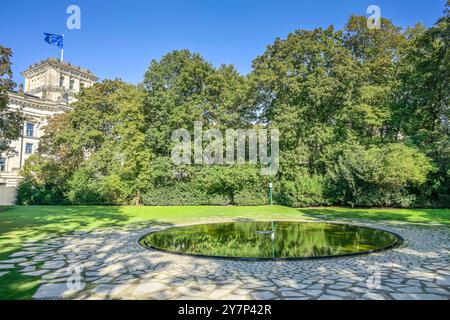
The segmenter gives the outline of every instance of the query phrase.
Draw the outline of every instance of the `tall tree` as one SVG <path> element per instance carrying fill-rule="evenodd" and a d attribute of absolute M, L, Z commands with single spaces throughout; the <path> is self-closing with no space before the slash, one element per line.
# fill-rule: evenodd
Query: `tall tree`
<path fill-rule="evenodd" d="M 145 75 L 144 84 L 147 93 L 145 109 L 148 126 L 147 138 L 152 148 L 156 154 L 169 157 L 171 148 L 170 139 L 173 130 L 181 128 L 192 129 L 195 121 L 203 121 L 206 101 L 206 85 L 208 77 L 213 74 L 214 68 L 208 63 L 198 54 L 193 54 L 186 50 L 174 51 L 165 55 L 160 61 L 153 60 L 150 65 Z"/>
<path fill-rule="evenodd" d="M 288 35 L 287 40 L 277 39 L 269 47 L 263 55 L 254 60 L 251 78 L 252 88 L 256 95 L 254 101 L 260 109 L 261 121 L 269 123 L 280 130 L 282 138 L 279 145 L 284 152 L 297 153 L 310 172 L 320 171 L 324 169 L 321 163 L 328 147 L 337 142 L 345 140 L 348 134 L 341 119 L 346 107 L 352 104 L 357 79 L 356 66 L 349 49 L 343 45 L 342 33 L 329 26 L 328 30 L 316 29 L 312 31 L 300 30 Z"/>
<path fill-rule="evenodd" d="M 14 86 L 12 79 L 11 63 L 12 51 L 8 48 L 4 47 L 0 45 L 0 153 L 7 153 L 16 152 L 10 146 L 11 141 L 19 138 L 21 133 L 23 118 L 19 112 L 8 110 L 8 93 L 13 90 Z"/>
<path fill-rule="evenodd" d="M 230 127 L 239 128 L 248 126 L 253 114 L 252 110 L 246 102 L 248 92 L 246 79 L 237 72 L 233 66 L 222 66 L 216 69 L 202 57 L 198 54 L 185 50 L 168 52 L 160 61 L 152 61 L 145 75 L 144 82 L 146 93 L 145 113 L 148 126 L 147 139 L 155 154 L 163 156 L 170 156 L 171 145 L 170 138 L 173 131 L 180 128 L 185 128 L 193 132 L 194 121 L 202 121 L 205 128 L 214 127 L 221 129 Z"/>
<path fill-rule="evenodd" d="M 431 198 L 445 205 L 450 204 L 450 109 L 449 105 L 450 89 L 450 1 L 447 1 L 444 16 L 437 21 L 431 28 L 415 34 L 412 38 L 412 44 L 406 54 L 403 71 L 400 75 L 402 80 L 402 85 L 399 89 L 400 102 L 396 117 L 397 117 L 402 133 L 407 136 L 412 143 L 420 148 L 433 159 L 438 169 L 432 176 L 426 192 L 431 194 Z"/>
<path fill-rule="evenodd" d="M 39 203 L 39 199 L 30 196 L 30 191 L 49 195 L 48 202 L 58 203 L 68 201 L 75 203 L 106 203 L 117 204 L 133 202 L 138 205 L 141 201 L 141 193 L 147 187 L 151 174 L 150 170 L 151 152 L 145 141 L 145 125 L 143 107 L 144 92 L 141 88 L 126 84 L 118 80 L 113 81 L 107 80 L 82 91 L 73 105 L 74 109 L 70 112 L 53 118 L 46 128 L 37 154 L 28 159 L 23 170 L 24 180 L 20 187 L 19 198 L 32 203 Z"/>
<path fill-rule="evenodd" d="M 408 46 L 408 42 L 401 28 L 394 26 L 390 20 L 382 18 L 379 29 L 369 29 L 367 25 L 367 17 L 361 16 L 351 16 L 346 25 L 343 36 L 345 46 L 350 49 L 357 65 L 358 84 L 356 88 L 357 94 L 354 99 L 354 103 L 350 105 L 346 113 L 349 125 L 356 131 L 361 142 L 365 144 L 375 143 L 381 141 L 388 142 L 394 140 L 397 133 L 390 120 L 396 107 L 396 101 L 394 97 L 394 91 L 400 82 L 398 78 L 399 65 L 402 60 Z"/>

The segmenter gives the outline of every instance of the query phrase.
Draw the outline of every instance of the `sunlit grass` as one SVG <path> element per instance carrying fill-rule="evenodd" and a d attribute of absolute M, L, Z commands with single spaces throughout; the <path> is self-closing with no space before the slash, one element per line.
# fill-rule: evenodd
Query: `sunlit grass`
<path fill-rule="evenodd" d="M 39 286 L 39 277 L 35 277 L 25 276 L 21 274 L 18 270 L 13 270 L 8 273 L 0 278 L 0 300 L 25 299 L 30 299 Z"/>
<path fill-rule="evenodd" d="M 348 219 L 355 220 L 392 221 L 402 223 L 418 223 L 431 225 L 435 224 L 450 225 L 450 209 L 363 209 L 335 208 L 311 208 L 303 209 L 278 206 L 238 207 L 182 206 L 178 207 L 100 206 L 11 206 L 9 207 L 0 207 L 0 260 L 5 259 L 15 251 L 19 250 L 23 242 L 28 239 L 44 239 L 50 234 L 63 234 L 78 230 L 92 230 L 105 227 L 122 226 L 132 223 L 151 221 L 157 221 L 161 223 L 171 223 L 194 222 L 209 218 L 213 219 L 228 218 L 243 218 L 256 220 L 277 219 L 327 219 L 331 220 Z M 18 298 L 19 299 L 30 298 L 37 285 L 35 278 L 25 277 L 15 271 L 0 277 L 0 299 Z"/>

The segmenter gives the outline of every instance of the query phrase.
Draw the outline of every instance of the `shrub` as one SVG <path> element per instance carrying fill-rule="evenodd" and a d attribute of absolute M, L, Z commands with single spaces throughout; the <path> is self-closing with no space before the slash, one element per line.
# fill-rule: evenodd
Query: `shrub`
<path fill-rule="evenodd" d="M 64 179 L 64 175 L 58 169 L 58 164 L 54 162 L 37 155 L 33 155 L 26 161 L 21 174 L 23 178 L 19 183 L 17 195 L 17 204 L 34 205 L 61 204 L 65 204 L 69 203 L 64 195 L 65 188 Z"/>
<path fill-rule="evenodd" d="M 188 184 L 181 183 L 171 187 L 165 187 L 150 189 L 142 195 L 143 204 L 153 206 L 166 206 L 189 205 L 228 205 L 230 200 L 221 195 L 209 194 L 200 190 L 197 190 Z"/>
<path fill-rule="evenodd" d="M 343 151 L 335 165 L 328 173 L 333 182 L 332 193 L 336 202 L 342 204 L 354 206 L 392 206 L 409 207 L 415 205 L 416 197 L 411 191 L 418 188 L 426 182 L 427 176 L 432 169 L 430 162 L 425 156 L 415 149 L 401 144 L 392 144 L 381 147 L 373 147 L 367 150 L 360 146 L 354 146 Z"/>
<path fill-rule="evenodd" d="M 90 168 L 82 168 L 76 172 L 68 182 L 69 191 L 66 194 L 68 200 L 74 204 L 122 204 L 126 203 L 126 194 L 124 194 L 125 187 L 119 177 L 112 175 L 104 177 L 95 177 L 95 172 Z"/>
<path fill-rule="evenodd" d="M 289 179 L 285 177 L 282 178 L 279 183 L 280 193 L 278 197 L 280 202 L 287 205 L 295 207 L 317 206 L 330 204 L 325 197 L 326 189 L 326 179 L 324 176 L 316 175 L 310 175 L 306 173 L 304 175 L 300 174 L 296 174 L 293 178 Z"/>

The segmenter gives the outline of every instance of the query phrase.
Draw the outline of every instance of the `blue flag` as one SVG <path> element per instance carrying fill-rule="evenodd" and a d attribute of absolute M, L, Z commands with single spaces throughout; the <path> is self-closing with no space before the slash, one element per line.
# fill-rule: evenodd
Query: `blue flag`
<path fill-rule="evenodd" d="M 63 36 L 54 34 L 44 33 L 45 37 L 45 39 L 44 39 L 47 43 L 58 46 L 59 48 L 63 49 Z"/>

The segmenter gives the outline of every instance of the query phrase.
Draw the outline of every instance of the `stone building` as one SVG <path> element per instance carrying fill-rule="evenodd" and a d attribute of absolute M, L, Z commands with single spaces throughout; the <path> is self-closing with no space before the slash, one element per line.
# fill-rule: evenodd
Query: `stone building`
<path fill-rule="evenodd" d="M 11 145 L 17 151 L 12 155 L 0 154 L 0 205 L 8 205 L 15 203 L 17 186 L 20 179 L 20 172 L 26 159 L 37 150 L 40 138 L 49 119 L 56 114 L 71 110 L 70 103 L 76 100 L 75 95 L 84 87 L 90 87 L 99 79 L 90 71 L 55 58 L 50 58 L 33 65 L 21 73 L 25 79 L 25 84 L 19 86 L 19 91 L 9 93 L 9 109 L 21 111 L 25 118 L 21 137 L 17 141 L 13 141 Z"/>

